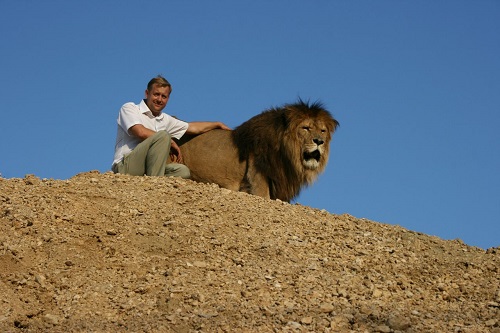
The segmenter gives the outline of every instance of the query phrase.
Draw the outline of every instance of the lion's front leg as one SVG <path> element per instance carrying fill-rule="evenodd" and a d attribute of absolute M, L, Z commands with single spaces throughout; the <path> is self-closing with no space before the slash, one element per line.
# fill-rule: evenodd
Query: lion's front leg
<path fill-rule="evenodd" d="M 270 193 L 269 181 L 267 177 L 266 177 L 256 169 L 253 162 L 253 158 L 249 159 L 248 169 L 246 175 L 246 188 L 245 192 L 263 197 L 269 199 L 271 198 Z"/>

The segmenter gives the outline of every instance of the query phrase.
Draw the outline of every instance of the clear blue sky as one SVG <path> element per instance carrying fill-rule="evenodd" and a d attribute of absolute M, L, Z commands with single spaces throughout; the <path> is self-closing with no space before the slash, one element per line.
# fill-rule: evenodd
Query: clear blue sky
<path fill-rule="evenodd" d="M 233 127 L 269 107 L 295 101 L 299 97 L 313 101 L 321 100 L 342 124 L 332 142 L 330 163 L 317 183 L 303 192 L 296 202 L 338 214 L 345 213 L 448 239 L 460 238 L 468 244 L 485 248 L 500 245 L 500 1 L 280 1 L 0 1 L 0 40 L 1 96 L 0 172 L 6 179 L 33 174 L 41 178 L 67 179 L 79 173 L 93 170 L 108 171 L 112 162 L 118 109 L 127 101 L 140 102 L 149 78 L 162 73 L 173 85 L 173 93 L 165 111 L 187 121 L 202 120 L 220 120 Z"/>

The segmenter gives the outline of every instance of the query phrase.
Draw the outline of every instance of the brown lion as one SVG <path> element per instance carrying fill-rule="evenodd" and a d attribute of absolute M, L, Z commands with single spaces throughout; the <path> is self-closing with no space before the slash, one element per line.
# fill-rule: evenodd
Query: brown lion
<path fill-rule="evenodd" d="M 298 102 L 267 110 L 245 122 L 232 131 L 220 130 L 213 130 L 197 136 L 184 138 L 179 143 L 184 162 L 190 168 L 192 180 L 208 183 L 215 183 L 225 188 L 288 202 L 298 195 L 303 187 L 312 184 L 319 174 L 324 171 L 328 160 L 331 137 L 339 124 L 319 102 L 310 103 L 299 100 Z"/>

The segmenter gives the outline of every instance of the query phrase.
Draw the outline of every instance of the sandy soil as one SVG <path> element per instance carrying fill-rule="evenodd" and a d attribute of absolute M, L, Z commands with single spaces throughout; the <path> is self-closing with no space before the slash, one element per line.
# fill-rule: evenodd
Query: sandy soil
<path fill-rule="evenodd" d="M 345 215 L 337 215 L 311 208 L 229 191 L 216 186 L 171 178 L 133 177 L 109 173 L 87 172 L 66 180 L 40 179 L 30 174 L 22 179 L 0 179 L 0 332 L 491 332 L 500 333 L 500 248 L 482 249 L 466 245 L 460 240 L 448 241 L 402 228 Z"/>

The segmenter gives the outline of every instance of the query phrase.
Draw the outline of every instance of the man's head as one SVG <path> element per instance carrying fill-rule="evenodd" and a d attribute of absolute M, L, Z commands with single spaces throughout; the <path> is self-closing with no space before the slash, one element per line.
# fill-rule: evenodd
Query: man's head
<path fill-rule="evenodd" d="M 145 93 L 145 100 L 146 104 L 155 116 L 158 116 L 167 104 L 170 94 L 172 90 L 171 84 L 162 76 L 158 75 L 158 76 L 150 80 L 147 86 Z"/>

